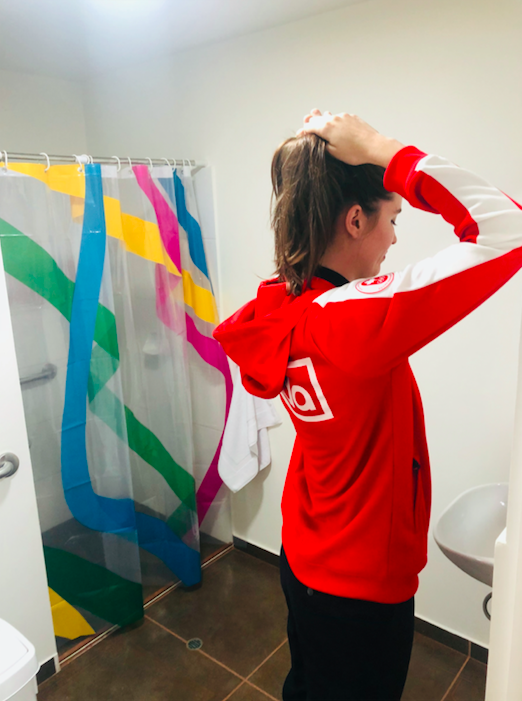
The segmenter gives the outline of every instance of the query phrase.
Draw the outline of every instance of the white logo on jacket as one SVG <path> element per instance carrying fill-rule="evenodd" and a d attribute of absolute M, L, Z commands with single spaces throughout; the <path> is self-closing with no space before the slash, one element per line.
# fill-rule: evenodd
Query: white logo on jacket
<path fill-rule="evenodd" d="M 365 294 L 375 294 L 380 292 L 387 288 L 392 282 L 395 274 L 391 273 L 364 280 L 356 283 L 356 290 Z"/>
<path fill-rule="evenodd" d="M 311 358 L 304 358 L 288 363 L 285 386 L 281 393 L 281 397 L 288 410 L 303 421 L 313 422 L 324 421 L 334 418 L 333 414 L 327 402 L 317 377 Z"/>

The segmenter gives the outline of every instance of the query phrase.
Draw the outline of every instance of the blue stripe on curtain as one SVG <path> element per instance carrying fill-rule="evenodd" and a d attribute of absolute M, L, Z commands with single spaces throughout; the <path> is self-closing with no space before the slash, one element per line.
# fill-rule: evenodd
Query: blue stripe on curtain
<path fill-rule="evenodd" d="M 181 180 L 175 171 L 173 174 L 175 194 L 175 201 L 177 212 L 178 221 L 187 234 L 190 256 L 195 266 L 210 280 L 206 259 L 201 230 L 199 223 L 189 212 L 186 205 L 185 190 Z M 159 179 L 167 193 L 171 196 L 171 190 L 166 184 L 168 179 Z"/>
<path fill-rule="evenodd" d="M 86 445 L 86 423 L 88 382 L 96 319 L 105 257 L 106 237 L 101 170 L 100 164 L 85 165 L 85 205 L 82 234 L 70 323 L 70 339 L 62 429 L 61 459 L 63 488 L 67 504 L 74 517 L 85 526 L 98 531 L 116 533 L 135 542 L 137 535 L 139 546 L 161 559 L 188 587 L 201 580 L 200 555 L 180 540 L 161 519 L 135 512 L 133 500 L 129 498 L 119 499 L 103 497 L 94 492 L 89 473 Z"/>
<path fill-rule="evenodd" d="M 104 532 L 115 532 L 136 530 L 134 507 L 132 499 L 114 499 L 97 495 L 92 487 L 88 466 L 86 446 L 86 422 L 88 381 L 96 318 L 105 258 L 106 237 L 101 170 L 100 164 L 85 165 L 85 205 L 82 234 L 70 324 L 70 340 L 62 428 L 61 453 L 62 481 L 66 502 L 74 517 L 86 527 Z"/>

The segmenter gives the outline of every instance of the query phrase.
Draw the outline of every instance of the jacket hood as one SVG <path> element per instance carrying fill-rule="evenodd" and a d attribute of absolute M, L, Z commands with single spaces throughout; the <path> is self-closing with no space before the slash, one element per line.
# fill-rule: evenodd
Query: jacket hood
<path fill-rule="evenodd" d="M 286 282 L 266 281 L 259 286 L 257 297 L 245 305 L 216 328 L 213 333 L 214 338 L 219 342 L 228 356 L 240 367 L 243 385 L 249 393 L 266 399 L 276 397 L 283 388 L 289 359 L 292 332 L 314 299 L 334 285 L 318 278 L 314 278 L 312 287 L 298 297 L 286 293 Z"/>

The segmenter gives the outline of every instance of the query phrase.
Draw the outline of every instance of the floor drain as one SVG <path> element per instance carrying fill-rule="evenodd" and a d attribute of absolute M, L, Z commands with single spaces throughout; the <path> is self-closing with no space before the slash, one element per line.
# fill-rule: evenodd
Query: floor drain
<path fill-rule="evenodd" d="M 198 638 L 190 639 L 187 643 L 187 648 L 191 650 L 197 650 L 201 648 L 203 644 L 202 640 Z"/>

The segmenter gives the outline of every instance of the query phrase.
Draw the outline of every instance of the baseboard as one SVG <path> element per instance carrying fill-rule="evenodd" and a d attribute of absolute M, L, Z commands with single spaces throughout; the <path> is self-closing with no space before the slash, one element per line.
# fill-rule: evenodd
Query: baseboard
<path fill-rule="evenodd" d="M 488 660 L 488 649 L 470 641 L 467 639 L 445 630 L 433 624 L 416 617 L 415 620 L 415 630 L 421 634 L 431 638 L 451 648 L 470 656 L 480 662 L 487 664 Z"/>
<path fill-rule="evenodd" d="M 233 543 L 234 547 L 272 565 L 279 567 L 280 556 L 245 541 L 233 535 Z"/>
<path fill-rule="evenodd" d="M 42 663 L 36 677 L 37 683 L 39 685 L 48 679 L 55 674 L 60 670 L 58 655 L 56 655 L 43 663 Z"/>
<path fill-rule="evenodd" d="M 464 638 L 423 620 L 415 616 L 415 631 L 460 652 L 486 664 L 488 660 L 488 650 L 485 648 Z M 234 546 L 239 550 L 275 566 L 279 567 L 279 556 L 234 536 L 233 541 Z"/>

